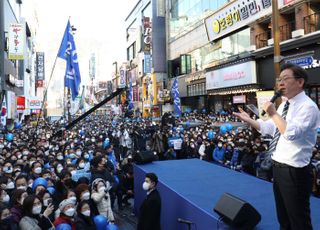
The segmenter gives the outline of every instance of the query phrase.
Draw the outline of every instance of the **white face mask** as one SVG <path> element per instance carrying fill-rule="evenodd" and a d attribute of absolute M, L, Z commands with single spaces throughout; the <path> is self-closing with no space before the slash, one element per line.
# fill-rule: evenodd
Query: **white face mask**
<path fill-rule="evenodd" d="M 76 155 L 81 156 L 82 152 L 80 151 L 76 151 Z"/>
<path fill-rule="evenodd" d="M 26 191 L 27 190 L 27 186 L 18 186 L 17 189 L 20 189 Z"/>
<path fill-rule="evenodd" d="M 63 167 L 61 166 L 59 167 L 57 167 L 57 172 L 60 173 L 63 169 Z"/>
<path fill-rule="evenodd" d="M 219 146 L 221 149 L 222 145 L 223 144 L 218 144 L 218 148 Z"/>
<path fill-rule="evenodd" d="M 85 167 L 85 163 L 81 162 L 79 165 L 79 168 L 83 169 Z"/>
<path fill-rule="evenodd" d="M 150 188 L 150 184 L 148 182 L 144 182 L 142 186 L 143 190 L 148 191 Z"/>
<path fill-rule="evenodd" d="M 82 196 L 82 199 L 85 200 L 89 200 L 90 198 L 90 193 L 89 192 L 85 192 Z"/>
<path fill-rule="evenodd" d="M 4 167 L 3 170 L 5 173 L 9 173 L 8 174 L 13 172 L 13 171 L 12 167 Z"/>
<path fill-rule="evenodd" d="M 13 182 L 9 182 L 6 187 L 6 189 L 14 189 L 15 187 Z"/>
<path fill-rule="evenodd" d="M 81 212 L 84 216 L 89 217 L 91 213 L 90 210 L 85 210 L 87 211 Z"/>
<path fill-rule="evenodd" d="M 70 208 L 65 211 L 64 212 L 65 215 L 69 217 L 72 217 L 74 215 L 75 211 L 75 209 L 74 208 Z"/>
<path fill-rule="evenodd" d="M 10 197 L 7 193 L 2 199 L 2 200 L 4 203 L 8 203 L 10 201 Z"/>
<path fill-rule="evenodd" d="M 77 200 L 78 199 L 75 199 L 77 198 L 73 196 L 69 198 L 68 199 L 74 203 L 75 205 Z"/>
<path fill-rule="evenodd" d="M 29 183 L 28 186 L 30 188 L 32 188 L 33 184 L 33 182 L 31 183 Z"/>
<path fill-rule="evenodd" d="M 32 214 L 37 215 L 41 213 L 42 206 L 40 205 L 36 205 L 38 206 L 33 206 L 32 210 Z"/>
<path fill-rule="evenodd" d="M 60 156 L 57 156 L 58 161 L 59 160 L 63 160 L 63 156 L 62 155 L 58 155 Z"/>
<path fill-rule="evenodd" d="M 104 185 L 102 188 L 101 186 L 98 190 L 99 193 L 104 192 L 105 192 L 106 188 Z"/>
<path fill-rule="evenodd" d="M 37 174 L 41 174 L 42 170 L 42 168 L 40 167 L 36 167 L 38 168 L 35 168 L 34 172 Z"/>

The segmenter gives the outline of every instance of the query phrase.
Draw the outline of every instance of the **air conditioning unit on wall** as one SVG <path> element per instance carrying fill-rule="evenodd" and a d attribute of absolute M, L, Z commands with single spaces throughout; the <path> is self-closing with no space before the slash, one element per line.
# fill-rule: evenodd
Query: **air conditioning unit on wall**
<path fill-rule="evenodd" d="M 272 46 L 274 43 L 274 39 L 272 37 L 270 40 L 269 38 L 267 42 L 268 46 Z"/>
<path fill-rule="evenodd" d="M 304 29 L 300 29 L 292 31 L 292 38 L 298 38 L 304 36 Z"/>

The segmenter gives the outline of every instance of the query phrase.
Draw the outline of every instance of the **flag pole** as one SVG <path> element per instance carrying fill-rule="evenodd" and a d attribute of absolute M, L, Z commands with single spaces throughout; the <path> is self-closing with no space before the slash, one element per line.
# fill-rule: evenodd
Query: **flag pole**
<path fill-rule="evenodd" d="M 53 66 L 51 70 L 51 71 L 48 83 L 45 89 L 44 95 L 43 98 L 41 107 L 39 115 L 38 114 L 37 119 L 35 133 L 36 135 L 37 131 L 38 127 L 41 114 L 44 108 L 45 102 L 47 98 L 47 94 L 48 90 L 53 74 L 56 64 L 58 56 L 59 55 L 56 55 Z M 61 45 L 60 43 L 59 49 L 60 51 Z M 34 134 L 34 138 L 35 140 L 35 136 Z M 69 19 L 67 20 L 70 20 L 70 16 Z"/>

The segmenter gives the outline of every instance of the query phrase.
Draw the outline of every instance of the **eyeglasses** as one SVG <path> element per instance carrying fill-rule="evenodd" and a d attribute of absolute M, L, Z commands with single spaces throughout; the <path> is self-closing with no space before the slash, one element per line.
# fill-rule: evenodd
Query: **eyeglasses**
<path fill-rule="evenodd" d="M 276 81 L 277 83 L 284 82 L 285 82 L 289 79 L 295 79 L 295 77 L 285 77 L 283 78 L 277 78 Z"/>
<path fill-rule="evenodd" d="M 277 83 L 284 82 L 285 82 L 289 79 L 293 79 L 296 77 L 285 77 L 283 78 L 278 78 L 276 79 Z"/>

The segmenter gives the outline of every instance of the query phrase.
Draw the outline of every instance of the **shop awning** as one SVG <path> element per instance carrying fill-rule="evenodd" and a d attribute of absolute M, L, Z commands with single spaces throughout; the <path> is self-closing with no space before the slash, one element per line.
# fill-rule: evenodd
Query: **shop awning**
<path fill-rule="evenodd" d="M 216 89 L 212 89 L 207 91 L 207 94 L 210 95 L 225 95 L 238 94 L 254 92 L 261 90 L 262 90 L 259 84 L 251 84 L 247 85 L 235 86 L 232 87 Z"/>

